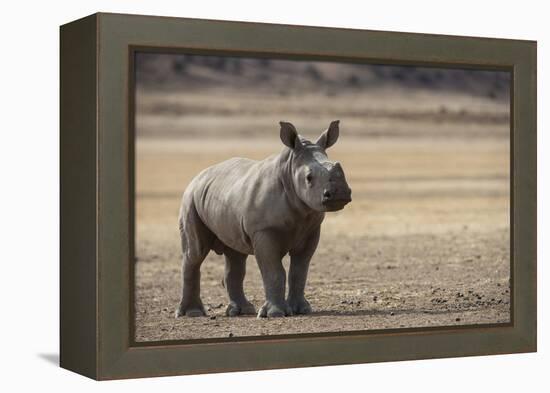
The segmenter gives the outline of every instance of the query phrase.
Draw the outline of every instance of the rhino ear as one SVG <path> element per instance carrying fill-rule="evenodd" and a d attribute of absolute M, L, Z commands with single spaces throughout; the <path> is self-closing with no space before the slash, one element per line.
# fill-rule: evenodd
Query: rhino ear
<path fill-rule="evenodd" d="M 316 142 L 316 144 L 325 149 L 330 147 L 335 144 L 339 136 L 339 119 L 332 122 L 327 130 L 323 132 Z"/>
<path fill-rule="evenodd" d="M 296 148 L 300 142 L 296 128 L 291 123 L 282 121 L 280 123 L 281 128 L 280 129 L 280 138 L 284 145 L 292 149 Z"/>

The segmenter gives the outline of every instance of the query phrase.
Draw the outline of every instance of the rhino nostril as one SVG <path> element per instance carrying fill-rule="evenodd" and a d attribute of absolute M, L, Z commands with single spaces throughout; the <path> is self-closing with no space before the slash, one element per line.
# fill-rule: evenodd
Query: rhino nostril
<path fill-rule="evenodd" d="M 331 194 L 329 190 L 324 190 L 323 195 L 323 199 L 325 200 L 329 200 L 331 198 Z"/>

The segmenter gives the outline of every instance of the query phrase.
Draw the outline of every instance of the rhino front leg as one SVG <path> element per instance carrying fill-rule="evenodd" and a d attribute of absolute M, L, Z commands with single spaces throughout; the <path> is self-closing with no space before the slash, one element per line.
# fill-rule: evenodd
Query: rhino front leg
<path fill-rule="evenodd" d="M 284 248 L 281 244 L 280 239 L 281 237 L 270 231 L 264 231 L 256 233 L 253 240 L 255 256 L 262 276 L 264 287 L 266 300 L 258 312 L 258 317 L 281 317 L 291 315 L 291 311 L 285 299 L 286 279 L 286 273 L 282 263 L 282 259 L 285 253 Z"/>
<path fill-rule="evenodd" d="M 244 293 L 243 284 L 246 272 L 246 263 L 247 255 L 238 252 L 226 246 L 224 251 L 225 259 L 225 270 L 224 283 L 228 293 L 229 299 L 229 304 L 226 310 L 226 316 L 232 316 L 252 314 L 256 314 L 255 308 L 246 298 Z"/>
<path fill-rule="evenodd" d="M 289 292 L 287 302 L 293 314 L 309 314 L 312 310 L 310 304 L 305 298 L 304 292 L 307 279 L 308 270 L 310 261 L 318 245 L 320 234 L 320 226 L 311 235 L 302 246 L 295 250 L 291 250 L 290 255 L 291 259 L 289 273 Z"/>

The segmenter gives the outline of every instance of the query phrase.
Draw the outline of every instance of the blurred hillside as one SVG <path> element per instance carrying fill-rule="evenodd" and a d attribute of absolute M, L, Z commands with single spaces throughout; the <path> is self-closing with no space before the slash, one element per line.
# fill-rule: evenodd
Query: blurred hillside
<path fill-rule="evenodd" d="M 509 97 L 510 74 L 506 72 L 434 68 L 407 66 L 394 66 L 308 61 L 298 61 L 210 56 L 140 53 L 136 57 L 136 71 L 138 87 L 148 89 L 163 90 L 209 88 L 266 89 L 279 94 L 292 94 L 296 92 L 312 92 L 321 90 L 328 95 L 348 91 L 356 91 L 368 88 L 390 88 L 454 92 L 507 101 Z"/>
<path fill-rule="evenodd" d="M 281 119 L 294 122 L 302 136 L 316 135 L 335 119 L 340 119 L 347 137 L 421 137 L 468 138 L 509 138 L 509 74 L 505 72 L 323 62 L 259 59 L 167 54 L 138 54 L 136 61 L 136 124 L 138 137 L 200 138 L 278 138 L 278 124 Z"/>

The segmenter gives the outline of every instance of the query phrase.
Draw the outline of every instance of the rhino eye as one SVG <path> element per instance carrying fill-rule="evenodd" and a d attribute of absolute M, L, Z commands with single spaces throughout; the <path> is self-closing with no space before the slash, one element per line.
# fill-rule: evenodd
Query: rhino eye
<path fill-rule="evenodd" d="M 306 180 L 308 184 L 312 184 L 311 183 L 313 179 L 313 176 L 311 174 L 307 174 L 306 176 Z"/>

